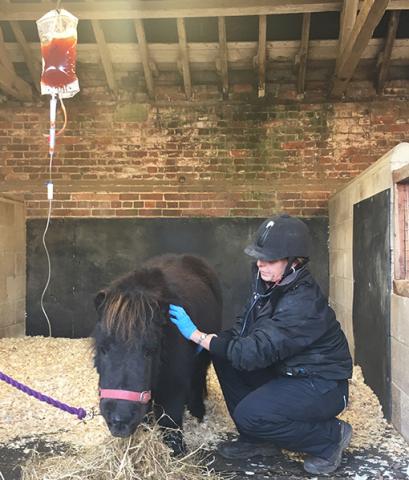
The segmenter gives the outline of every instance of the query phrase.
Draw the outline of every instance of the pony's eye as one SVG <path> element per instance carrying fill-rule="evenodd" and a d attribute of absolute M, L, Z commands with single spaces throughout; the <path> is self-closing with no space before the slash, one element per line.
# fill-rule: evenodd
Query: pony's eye
<path fill-rule="evenodd" d="M 99 346 L 98 349 L 101 354 L 104 355 L 108 352 L 108 350 L 106 346 Z"/>

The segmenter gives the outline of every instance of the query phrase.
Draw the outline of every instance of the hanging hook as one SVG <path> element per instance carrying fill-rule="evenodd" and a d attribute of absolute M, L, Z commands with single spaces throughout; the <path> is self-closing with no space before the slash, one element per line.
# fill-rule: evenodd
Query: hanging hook
<path fill-rule="evenodd" d="M 59 14 L 60 12 L 60 7 L 62 0 L 57 0 L 56 9 Z"/>

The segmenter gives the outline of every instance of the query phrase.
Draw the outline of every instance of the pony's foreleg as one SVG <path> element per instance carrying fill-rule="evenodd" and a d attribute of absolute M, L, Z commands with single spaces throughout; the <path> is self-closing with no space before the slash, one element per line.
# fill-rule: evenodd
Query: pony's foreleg
<path fill-rule="evenodd" d="M 160 403 L 155 403 L 155 415 L 158 421 L 158 423 L 163 429 L 164 442 L 172 449 L 175 455 L 181 455 L 186 453 L 186 446 L 184 441 L 182 432 L 183 416 L 186 395 L 185 392 L 177 392 L 179 393 L 174 393 L 166 398 L 159 400 Z"/>

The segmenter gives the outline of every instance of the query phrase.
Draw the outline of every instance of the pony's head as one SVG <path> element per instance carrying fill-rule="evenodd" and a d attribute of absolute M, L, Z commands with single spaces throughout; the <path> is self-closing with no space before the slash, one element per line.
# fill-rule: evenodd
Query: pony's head
<path fill-rule="evenodd" d="M 108 288 L 98 293 L 94 301 L 98 316 L 98 321 L 93 334 L 95 342 L 94 361 L 99 377 L 100 399 L 100 410 L 113 436 L 125 437 L 131 435 L 147 413 L 152 390 L 161 359 L 161 348 L 163 331 L 167 324 L 167 303 L 162 300 L 168 296 L 162 272 L 158 269 L 136 271 L 116 281 Z"/>

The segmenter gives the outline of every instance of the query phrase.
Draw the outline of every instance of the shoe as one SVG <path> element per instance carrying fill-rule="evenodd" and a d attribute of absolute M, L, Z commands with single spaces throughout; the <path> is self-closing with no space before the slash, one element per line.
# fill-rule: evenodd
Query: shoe
<path fill-rule="evenodd" d="M 334 453 L 327 459 L 311 456 L 305 459 L 304 464 L 304 470 L 315 475 L 328 474 L 333 472 L 340 466 L 343 452 L 348 446 L 352 437 L 352 426 L 344 421 L 340 421 L 340 440 Z"/>
<path fill-rule="evenodd" d="M 245 441 L 239 438 L 237 441 L 228 441 L 220 443 L 217 447 L 217 452 L 224 458 L 229 460 L 240 459 L 244 459 L 259 456 L 269 457 L 278 455 L 280 451 L 276 446 L 270 443 L 252 442 Z"/>

